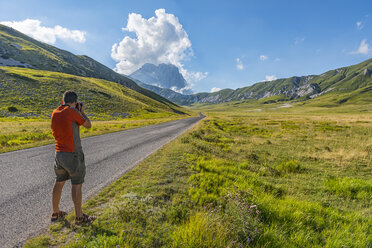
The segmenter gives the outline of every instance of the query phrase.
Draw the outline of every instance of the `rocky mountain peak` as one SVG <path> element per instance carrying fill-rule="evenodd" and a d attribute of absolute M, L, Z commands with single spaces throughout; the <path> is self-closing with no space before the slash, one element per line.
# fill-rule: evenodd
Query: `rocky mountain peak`
<path fill-rule="evenodd" d="M 187 82 L 179 71 L 178 67 L 172 64 L 167 64 L 161 63 L 163 64 L 156 65 L 149 63 L 145 63 L 141 68 L 129 75 L 130 77 L 138 80 L 142 82 L 150 85 L 157 86 L 163 88 L 171 89 L 184 94 L 191 94 L 190 90 L 186 90 L 187 86 Z"/>

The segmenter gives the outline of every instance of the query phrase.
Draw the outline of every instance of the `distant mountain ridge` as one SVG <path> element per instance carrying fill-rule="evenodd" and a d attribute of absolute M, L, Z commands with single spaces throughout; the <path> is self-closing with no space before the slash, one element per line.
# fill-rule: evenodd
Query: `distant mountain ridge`
<path fill-rule="evenodd" d="M 269 101 L 275 101 L 270 99 L 274 97 L 278 100 L 308 100 L 315 99 L 322 96 L 334 95 L 334 99 L 340 98 L 339 102 L 341 104 L 348 101 L 348 95 L 368 94 L 372 95 L 372 58 L 358 64 L 329 71 L 319 75 L 297 76 L 269 81 L 260 82 L 252 85 L 234 90 L 230 89 L 226 89 L 212 93 L 200 93 L 189 95 L 184 95 L 174 92 L 169 89 L 165 89 L 150 85 L 139 83 L 142 87 L 147 88 L 168 99 L 180 105 L 190 105 L 196 103 L 208 103 L 212 104 L 233 101 L 240 101 L 248 99 L 269 99 Z M 340 94 L 340 97 L 335 96 Z M 342 95 L 346 96 L 343 99 Z"/>
<path fill-rule="evenodd" d="M 148 85 L 156 86 L 162 88 L 172 89 L 174 91 L 184 94 L 192 94 L 192 91 L 187 89 L 187 82 L 179 71 L 179 69 L 174 65 L 161 63 L 163 64 L 156 65 L 149 63 L 145 63 L 142 67 L 131 74 L 129 76 L 142 82 Z"/>

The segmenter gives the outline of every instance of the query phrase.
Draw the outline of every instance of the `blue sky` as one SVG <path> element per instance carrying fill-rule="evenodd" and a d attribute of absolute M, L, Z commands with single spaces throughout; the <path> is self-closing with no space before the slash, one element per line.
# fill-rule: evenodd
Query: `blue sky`
<path fill-rule="evenodd" d="M 372 53 L 372 1 L 347 0 L 333 1 L 239 1 L 199 0 L 177 1 L 173 0 L 141 1 L 60 1 L 0 0 L 0 22 L 22 22 L 27 19 L 38 20 L 40 30 L 45 27 L 47 32 L 58 25 L 67 30 L 62 34 L 55 34 L 55 41 L 49 41 L 50 44 L 77 54 L 85 54 L 113 69 L 126 73 L 146 62 L 173 62 L 180 67 L 195 92 L 209 92 L 213 88 L 239 88 L 261 81 L 298 75 L 319 74 L 328 70 L 359 63 L 371 57 Z M 128 19 L 131 12 L 139 15 L 131 15 L 132 30 L 141 33 L 143 39 L 149 41 L 143 50 L 135 32 L 129 32 Z M 164 37 L 160 35 L 159 25 L 167 32 L 173 32 L 172 24 L 179 30 Z M 164 12 L 158 12 L 159 17 L 154 12 L 164 8 Z M 131 39 L 121 43 L 126 35 Z M 112 52 L 113 44 L 117 44 L 116 51 Z M 70 31 L 80 31 L 74 36 Z M 151 37 L 152 30 L 157 34 Z"/>

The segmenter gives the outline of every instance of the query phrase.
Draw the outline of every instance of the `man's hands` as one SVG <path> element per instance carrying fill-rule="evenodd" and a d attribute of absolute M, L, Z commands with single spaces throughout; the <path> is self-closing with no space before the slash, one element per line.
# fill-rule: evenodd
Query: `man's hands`
<path fill-rule="evenodd" d="M 81 112 L 84 112 L 85 108 L 85 104 L 83 102 L 79 103 L 81 104 L 80 109 Z"/>
<path fill-rule="evenodd" d="M 76 105 L 76 110 L 77 108 L 80 112 L 84 112 L 85 108 L 85 106 L 83 102 L 77 102 Z"/>
<path fill-rule="evenodd" d="M 92 126 L 90 121 L 86 114 L 84 112 L 85 108 L 85 104 L 81 102 L 76 104 L 80 105 L 78 106 L 77 106 L 79 111 L 80 111 L 86 121 L 81 125 L 84 126 L 86 128 L 91 128 L 91 126 Z"/>

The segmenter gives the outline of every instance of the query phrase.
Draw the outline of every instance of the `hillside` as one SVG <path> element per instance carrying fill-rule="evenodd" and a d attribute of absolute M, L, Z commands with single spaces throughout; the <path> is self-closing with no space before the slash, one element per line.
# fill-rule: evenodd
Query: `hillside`
<path fill-rule="evenodd" d="M 61 103 L 61 99 L 62 93 L 68 89 L 75 90 L 79 95 L 79 100 L 87 103 L 87 111 L 92 117 L 105 118 L 133 116 L 146 114 L 157 115 L 168 115 L 183 114 L 183 109 L 168 103 L 163 103 L 141 94 L 120 84 L 101 79 L 82 77 L 69 74 L 15 67 L 0 67 L 0 116 L 35 116 L 48 117 L 53 109 Z"/>
<path fill-rule="evenodd" d="M 172 105 L 168 100 L 146 89 L 141 88 L 132 80 L 122 75 L 117 73 L 89 57 L 84 55 L 75 55 L 67 51 L 59 49 L 55 47 L 38 41 L 12 28 L 0 24 L 0 66 L 14 66 L 33 69 L 60 72 L 79 76 L 96 78 L 119 83 L 131 89 L 147 96 L 161 102 L 167 102 Z"/>
<path fill-rule="evenodd" d="M 216 101 L 226 101 L 252 99 L 261 99 L 276 96 L 278 100 L 291 100 L 295 99 L 300 100 L 305 100 L 316 99 L 322 96 L 320 99 L 328 98 L 332 99 L 333 103 L 345 103 L 348 101 L 345 97 L 349 95 L 354 95 L 372 93 L 371 89 L 372 81 L 372 58 L 359 64 L 329 71 L 320 75 L 313 75 L 298 77 L 294 77 L 263 82 L 258 83 L 251 86 L 235 90 L 233 93 L 226 98 L 220 98 Z"/>
<path fill-rule="evenodd" d="M 372 101 L 372 58 L 356 65 L 341 68 L 329 71 L 319 75 L 313 75 L 297 77 L 297 76 L 270 81 L 260 82 L 248 87 L 239 88 L 235 90 L 227 89 L 212 93 L 199 93 L 191 95 L 183 95 L 168 89 L 161 88 L 156 86 L 138 83 L 143 87 L 147 88 L 168 99 L 180 105 L 191 105 L 197 103 L 213 104 L 234 101 L 267 99 L 267 103 L 282 101 L 293 100 L 301 101 L 308 100 L 312 103 L 333 104 L 356 103 L 360 104 Z"/>

